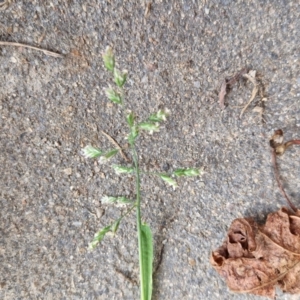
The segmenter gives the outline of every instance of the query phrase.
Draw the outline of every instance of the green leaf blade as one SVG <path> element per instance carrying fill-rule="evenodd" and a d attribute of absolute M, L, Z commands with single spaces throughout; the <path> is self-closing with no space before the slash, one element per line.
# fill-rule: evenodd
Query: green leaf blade
<path fill-rule="evenodd" d="M 152 292 L 152 283 L 153 261 L 153 243 L 151 230 L 149 226 L 145 224 L 141 224 L 141 237 L 140 235 L 141 243 L 140 256 L 141 286 L 142 300 L 151 300 Z"/>

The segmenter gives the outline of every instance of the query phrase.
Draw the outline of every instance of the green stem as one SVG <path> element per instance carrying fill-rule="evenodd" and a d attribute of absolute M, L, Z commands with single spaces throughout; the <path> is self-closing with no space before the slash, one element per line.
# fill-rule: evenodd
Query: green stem
<path fill-rule="evenodd" d="M 141 201 L 140 192 L 140 173 L 138 161 L 138 157 L 134 144 L 131 145 L 132 155 L 136 171 L 135 173 L 136 175 L 136 210 L 138 238 L 139 257 L 140 273 L 140 284 L 141 298 L 142 300 L 146 299 L 147 295 L 144 295 L 144 290 L 145 292 L 144 286 L 145 282 L 143 266 L 142 259 L 142 241 L 141 216 L 140 205 Z"/>
<path fill-rule="evenodd" d="M 134 205 L 127 210 L 125 214 L 121 215 L 121 217 L 119 219 L 121 220 L 122 219 L 131 213 L 131 211 L 137 206 L 136 202 Z"/>
<path fill-rule="evenodd" d="M 140 174 L 150 175 L 149 176 L 151 175 L 160 177 L 159 176 L 161 175 L 161 173 L 149 172 L 148 172 L 140 171 Z"/>

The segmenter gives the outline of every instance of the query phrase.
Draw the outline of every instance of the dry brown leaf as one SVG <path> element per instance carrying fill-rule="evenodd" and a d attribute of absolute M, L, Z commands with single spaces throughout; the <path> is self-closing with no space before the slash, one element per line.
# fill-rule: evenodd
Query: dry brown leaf
<path fill-rule="evenodd" d="M 264 296 L 275 299 L 275 287 L 278 286 L 285 292 L 296 294 L 300 294 L 300 211 L 292 204 L 284 190 L 280 180 L 279 174 L 276 161 L 276 156 L 283 154 L 288 147 L 295 144 L 300 144 L 300 140 L 292 140 L 284 143 L 283 136 L 283 131 L 279 129 L 275 131 L 270 141 L 272 152 L 272 158 L 276 179 L 280 190 L 293 211 L 293 213 L 286 208 L 282 208 L 278 211 L 268 215 L 265 225 L 260 226 L 252 218 L 240 218 L 233 221 L 230 227 L 223 245 L 213 252 L 210 259 L 211 263 L 218 273 L 225 279 L 228 286 L 232 291 L 242 293 L 249 293 L 257 295 Z"/>
<path fill-rule="evenodd" d="M 279 211 L 269 214 L 265 226 L 260 226 L 251 219 L 237 219 L 233 221 L 228 232 L 227 237 L 222 246 L 211 254 L 211 263 L 216 270 L 226 281 L 228 286 L 232 291 L 242 293 L 249 293 L 257 295 L 269 297 L 274 299 L 275 295 L 275 286 L 277 285 L 285 292 L 294 294 L 300 292 L 300 213 L 299 209 L 295 214 L 290 213 L 286 208 L 279 209 Z"/>

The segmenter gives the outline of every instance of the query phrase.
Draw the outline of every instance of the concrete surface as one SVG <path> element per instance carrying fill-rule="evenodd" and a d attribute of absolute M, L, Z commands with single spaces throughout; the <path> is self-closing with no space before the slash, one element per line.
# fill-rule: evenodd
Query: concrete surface
<path fill-rule="evenodd" d="M 172 170 L 176 167 L 205 167 L 206 173 L 198 179 L 179 180 L 180 187 L 175 191 L 156 178 L 143 177 L 143 219 L 152 226 L 155 243 L 154 299 L 261 299 L 257 297 L 230 293 L 222 280 L 211 267 L 208 259 L 211 251 L 220 245 L 232 220 L 245 215 L 263 222 L 267 214 L 285 204 L 278 190 L 271 168 L 268 140 L 274 129 L 283 128 L 287 138 L 300 137 L 300 92 L 299 49 L 300 7 L 298 1 L 153 1 L 149 15 L 145 17 L 145 4 L 138 1 L 40 1 L 11 1 L 8 7 L 0 12 L 0 40 L 23 43 L 66 54 L 64 59 L 49 57 L 40 52 L 18 47 L 0 46 L 0 162 L 1 166 L 0 181 L 0 299 L 139 299 L 137 245 L 134 214 L 123 222 L 116 238 L 108 238 L 91 254 L 86 249 L 95 232 L 118 216 L 124 208 L 102 206 L 99 200 L 104 195 L 132 195 L 133 181 L 129 178 L 116 176 L 109 166 L 87 160 L 80 155 L 80 149 L 89 143 L 107 150 L 112 146 L 100 130 L 105 131 L 123 145 L 127 127 L 120 110 L 106 101 L 103 90 L 110 80 L 103 68 L 101 53 L 108 44 L 114 47 L 120 68 L 129 70 L 129 80 L 126 86 L 128 106 L 142 119 L 163 107 L 169 108 L 172 114 L 159 134 L 141 136 L 138 143 L 142 167 L 147 170 Z M 240 120 L 240 111 L 251 95 L 251 83 L 237 84 L 227 98 L 228 107 L 222 112 L 219 107 L 217 94 L 223 79 L 234 74 L 245 66 L 249 66 L 260 74 L 268 96 L 262 121 L 253 108 L 258 104 L 255 100 Z M 300 206 L 300 172 L 299 149 L 292 149 L 279 160 L 284 182 L 296 205 Z M 292 299 L 279 291 L 277 299 Z M 119 156 L 114 162 L 123 162 Z"/>

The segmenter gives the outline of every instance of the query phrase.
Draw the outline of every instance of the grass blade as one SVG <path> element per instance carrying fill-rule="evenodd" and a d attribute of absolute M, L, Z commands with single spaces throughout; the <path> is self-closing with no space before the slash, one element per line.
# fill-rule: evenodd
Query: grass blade
<path fill-rule="evenodd" d="M 152 276 L 153 254 L 153 248 L 152 235 L 151 230 L 149 226 L 145 224 L 141 224 L 141 245 L 140 254 L 141 284 L 141 288 L 142 292 L 141 299 L 144 300 L 151 300 L 152 292 Z"/>

